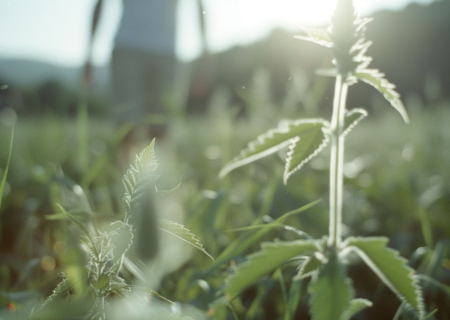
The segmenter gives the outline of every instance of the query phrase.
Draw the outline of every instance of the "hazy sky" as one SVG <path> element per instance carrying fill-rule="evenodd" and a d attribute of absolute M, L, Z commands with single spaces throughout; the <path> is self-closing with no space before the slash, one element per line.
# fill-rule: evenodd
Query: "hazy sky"
<path fill-rule="evenodd" d="M 85 58 L 92 12 L 95 0 L 0 0 L 0 57 L 34 59 L 58 64 L 75 66 L 83 64 Z M 326 22 L 333 11 L 337 0 L 205 0 L 205 14 L 208 30 L 207 36 L 209 48 L 214 51 L 224 50 L 235 44 L 247 43 L 264 36 L 276 25 L 297 31 L 300 26 L 309 26 Z M 198 54 L 198 16 L 191 0 L 180 0 L 179 12 L 178 55 L 184 59 L 191 59 Z M 98 35 L 95 45 L 95 63 L 100 64 L 108 63 L 115 33 L 121 12 L 121 0 L 104 0 L 105 4 Z M 380 8 L 400 9 L 410 2 L 428 3 L 432 0 L 354 0 L 356 8 L 364 15 Z"/>

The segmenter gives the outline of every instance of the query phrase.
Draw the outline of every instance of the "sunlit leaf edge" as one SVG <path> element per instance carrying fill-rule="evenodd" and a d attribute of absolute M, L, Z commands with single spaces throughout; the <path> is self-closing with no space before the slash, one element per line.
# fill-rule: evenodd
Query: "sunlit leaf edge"
<path fill-rule="evenodd" d="M 329 124 L 326 120 L 322 120 L 317 122 L 322 124 L 320 131 L 322 132 L 321 141 L 318 145 L 314 147 L 314 151 L 307 156 L 302 159 L 299 164 L 298 164 L 293 168 L 291 168 L 292 161 L 294 157 L 295 153 L 296 147 L 301 142 L 301 138 L 297 136 L 291 140 L 291 144 L 289 146 L 289 150 L 287 154 L 285 169 L 283 178 L 284 184 L 286 184 L 291 175 L 300 170 L 303 166 L 320 153 L 330 140 L 329 136 L 330 134 Z"/>
<path fill-rule="evenodd" d="M 419 284 L 419 279 L 412 268 L 407 265 L 407 260 L 398 254 L 399 252 L 386 246 L 389 240 L 390 239 L 383 237 L 372 237 L 368 238 L 358 237 L 348 238 L 343 244 L 342 247 L 354 252 L 375 272 L 382 282 L 394 292 L 400 300 L 405 302 L 410 308 L 418 313 L 420 317 L 424 316 L 425 309 L 423 300 L 422 291 Z M 382 250 L 390 255 L 394 262 L 400 263 L 403 269 L 408 272 L 407 276 L 410 280 L 410 285 L 414 288 L 415 298 L 414 304 L 407 300 L 405 296 L 395 286 L 387 277 L 383 271 L 374 262 L 364 250 L 358 247 L 358 243 L 369 243 L 371 242 L 377 245 L 383 245 Z"/>
<path fill-rule="evenodd" d="M 271 129 L 264 133 L 259 135 L 256 139 L 248 143 L 246 148 L 241 150 L 240 154 L 233 159 L 224 166 L 219 173 L 219 178 L 224 178 L 227 174 L 236 169 L 277 152 L 287 147 L 292 144 L 292 140 L 299 136 L 298 132 L 293 132 L 292 127 L 298 127 L 303 124 L 322 124 L 326 129 L 330 127 L 329 122 L 323 119 L 317 118 L 312 119 L 288 120 L 281 121 L 277 127 Z M 267 143 L 278 134 L 283 136 L 290 133 L 292 134 L 284 137 L 277 143 Z M 264 146 L 260 151 L 256 151 L 260 146 Z M 265 148 L 264 144 L 269 145 Z"/>
<path fill-rule="evenodd" d="M 395 85 L 391 83 L 385 78 L 384 79 L 385 74 L 376 69 L 364 69 L 358 71 L 355 76 L 360 80 L 372 86 L 378 90 L 386 99 L 400 114 L 405 122 L 409 124 L 409 118 L 406 110 L 400 98 L 399 93 L 395 91 Z"/>
<path fill-rule="evenodd" d="M 165 232 L 185 242 L 201 251 L 210 258 L 214 261 L 214 258 L 204 249 L 203 245 L 195 236 L 192 232 L 181 224 L 172 221 L 166 220 L 160 220 L 160 229 Z"/>
<path fill-rule="evenodd" d="M 341 319 L 339 320 L 349 320 L 356 314 L 368 307 L 370 307 L 374 304 L 372 302 L 366 299 L 358 298 L 359 299 L 354 299 L 350 301 L 350 307 L 341 315 Z"/>
<path fill-rule="evenodd" d="M 366 110 L 361 108 L 354 108 L 356 109 L 347 110 L 345 116 L 346 117 L 345 126 L 344 130 L 342 134 L 343 137 L 346 137 L 361 120 L 368 116 L 368 114 Z M 353 116 L 357 114 L 360 116 L 355 118 L 350 121 L 351 122 L 347 121 Z"/>
<path fill-rule="evenodd" d="M 143 197 L 148 190 L 150 178 L 153 182 L 159 177 L 155 173 L 158 163 L 156 159 L 154 148 L 155 144 L 155 139 L 153 139 L 149 146 L 145 147 L 140 154 L 136 156 L 134 166 L 132 163 L 123 177 L 122 182 L 125 188 L 124 198 L 123 199 L 127 214 L 125 220 L 126 224 L 133 213 L 132 207 L 135 202 Z"/>

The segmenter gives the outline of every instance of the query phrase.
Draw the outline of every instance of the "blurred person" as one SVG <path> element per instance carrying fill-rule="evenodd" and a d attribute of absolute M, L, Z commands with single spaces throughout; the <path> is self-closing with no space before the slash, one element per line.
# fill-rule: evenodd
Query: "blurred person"
<path fill-rule="evenodd" d="M 150 128 L 150 133 L 143 133 L 152 137 L 163 136 L 167 127 L 159 122 L 166 116 L 165 103 L 173 92 L 175 81 L 180 64 L 177 58 L 175 49 L 178 0 L 123 0 L 123 12 L 118 30 L 115 39 L 110 68 L 111 72 L 111 115 L 118 125 L 129 121 L 136 126 L 135 132 L 129 135 L 128 139 L 134 139 L 138 128 Z M 84 69 L 85 82 L 89 85 L 92 81 L 92 71 L 91 60 L 93 43 L 103 5 L 105 0 L 97 0 L 93 15 L 88 57 Z M 191 0 L 196 2 L 199 11 L 202 46 L 202 51 L 206 52 L 204 43 L 205 28 L 203 16 L 203 8 L 201 0 Z"/>

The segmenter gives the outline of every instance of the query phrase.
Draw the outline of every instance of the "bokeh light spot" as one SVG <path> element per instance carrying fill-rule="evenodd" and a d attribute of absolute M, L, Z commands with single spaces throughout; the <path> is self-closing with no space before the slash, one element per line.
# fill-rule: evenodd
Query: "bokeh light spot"
<path fill-rule="evenodd" d="M 41 259 L 40 263 L 41 267 L 46 271 L 51 271 L 55 268 L 56 264 L 56 262 L 54 258 L 50 256 L 45 256 Z"/>
<path fill-rule="evenodd" d="M 57 241 L 53 246 L 55 253 L 60 254 L 64 254 L 67 250 L 67 246 L 65 242 L 61 241 Z"/>

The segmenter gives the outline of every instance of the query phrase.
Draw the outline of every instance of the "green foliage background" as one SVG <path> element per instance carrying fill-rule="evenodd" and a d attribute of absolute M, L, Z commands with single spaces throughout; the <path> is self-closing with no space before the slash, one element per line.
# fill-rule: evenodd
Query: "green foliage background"
<path fill-rule="evenodd" d="M 158 214 L 161 218 L 179 222 L 191 230 L 215 259 L 215 263 L 200 251 L 192 251 L 180 242 L 181 251 L 190 253 L 181 259 L 174 259 L 173 266 L 154 289 L 194 318 L 235 319 L 304 319 L 309 317 L 305 282 L 288 282 L 297 272 L 289 263 L 258 282 L 229 304 L 223 304 L 219 298 L 227 275 L 249 254 L 258 250 L 262 241 L 277 238 L 288 241 L 297 240 L 297 235 L 281 228 L 235 231 L 230 230 L 270 221 L 319 199 L 324 200 L 301 213 L 289 216 L 284 222 L 317 238 L 327 233 L 328 149 L 291 177 L 287 185 L 282 184 L 283 154 L 264 159 L 247 167 L 237 169 L 223 180 L 218 179 L 219 170 L 250 141 L 283 118 L 292 119 L 319 114 L 329 115 L 330 109 L 311 110 L 311 99 L 319 100 L 308 87 L 302 92 L 292 83 L 281 102 L 274 102 L 269 94 L 270 80 L 265 72 L 255 74 L 254 85 L 238 92 L 248 105 L 244 113 L 230 103 L 227 92 L 217 91 L 205 115 L 195 117 L 179 111 L 171 113 L 167 136 L 156 142 L 156 156 L 160 164 L 158 184 L 159 189 L 170 189 L 181 183 L 178 189 L 157 201 Z M 59 271 L 77 276 L 83 270 L 86 260 L 73 227 L 65 220 L 50 220 L 48 216 L 59 212 L 55 203 L 61 204 L 89 223 L 100 224 L 123 218 L 122 196 L 124 191 L 121 181 L 129 162 L 120 159 L 120 135 L 107 120 L 83 116 L 83 107 L 79 107 L 79 118 L 47 114 L 36 117 L 18 116 L 12 155 L 1 211 L 0 315 L 7 319 L 29 314 L 30 303 L 44 301 L 60 281 Z M 406 107 L 410 116 L 410 124 L 406 126 L 395 112 L 387 112 L 383 101 L 376 100 L 370 105 L 369 117 L 348 136 L 345 173 L 344 236 L 387 236 L 390 240 L 389 245 L 402 253 L 419 273 L 445 284 L 450 285 L 450 188 L 450 129 L 450 101 L 420 103 L 406 97 Z M 393 319 L 401 302 L 360 262 L 347 267 L 358 297 L 372 300 L 375 304 L 361 313 L 363 319 Z M 435 319 L 450 319 L 448 287 L 440 287 L 423 281 L 428 312 L 438 308 Z M 0 163 L 3 170 L 6 166 L 11 128 L 2 124 L 0 128 Z M 133 283 L 133 273 L 125 273 L 122 277 Z M 170 251 L 167 245 L 168 255 L 177 258 L 179 251 Z M 406 310 L 402 318 L 412 319 Z M 142 147 L 150 142 L 143 139 Z"/>

